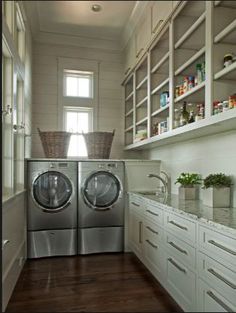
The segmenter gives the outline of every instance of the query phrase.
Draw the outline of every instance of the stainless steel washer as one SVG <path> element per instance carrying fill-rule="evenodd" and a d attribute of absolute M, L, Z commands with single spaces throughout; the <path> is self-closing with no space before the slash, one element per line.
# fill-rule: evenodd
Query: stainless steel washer
<path fill-rule="evenodd" d="M 79 212 L 78 217 L 78 253 L 81 254 L 97 253 L 102 252 L 114 252 L 123 251 L 124 243 L 124 193 L 123 189 L 124 181 L 124 165 L 122 161 L 87 161 L 83 162 L 79 162 L 78 170 L 79 172 L 79 199 L 78 208 Z"/>
<path fill-rule="evenodd" d="M 27 219 L 28 241 L 28 257 L 33 258 L 60 255 L 72 255 L 77 254 L 77 162 L 49 161 L 28 161 L 28 196 Z"/>

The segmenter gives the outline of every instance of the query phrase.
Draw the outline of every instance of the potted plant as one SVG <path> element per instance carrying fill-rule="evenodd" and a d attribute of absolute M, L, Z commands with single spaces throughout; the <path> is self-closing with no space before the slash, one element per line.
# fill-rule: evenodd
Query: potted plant
<path fill-rule="evenodd" d="M 232 180 L 230 176 L 226 176 L 225 174 L 221 173 L 217 174 L 211 174 L 206 177 L 203 181 L 203 190 L 204 188 L 203 197 L 203 204 L 204 204 L 211 207 L 230 207 L 230 187 L 232 184 Z"/>
<path fill-rule="evenodd" d="M 179 197 L 180 199 L 189 200 L 194 200 L 198 199 L 199 195 L 199 189 L 197 185 L 200 185 L 201 183 L 201 178 L 199 174 L 195 173 L 181 173 L 181 174 L 177 179 L 175 183 L 180 183 L 179 192 Z"/>

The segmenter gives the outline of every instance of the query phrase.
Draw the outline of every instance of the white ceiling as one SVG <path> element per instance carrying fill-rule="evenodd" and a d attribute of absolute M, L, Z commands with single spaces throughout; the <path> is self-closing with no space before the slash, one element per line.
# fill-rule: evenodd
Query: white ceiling
<path fill-rule="evenodd" d="M 115 40 L 120 39 L 121 34 L 135 6 L 136 1 L 27 1 L 29 6 L 35 5 L 35 9 L 30 12 L 35 15 L 31 20 L 39 25 L 33 27 L 36 27 L 38 31 L 77 36 L 81 36 L 93 38 L 99 38 Z M 102 8 L 101 12 L 93 12 L 91 9 L 92 4 L 100 4 Z"/>

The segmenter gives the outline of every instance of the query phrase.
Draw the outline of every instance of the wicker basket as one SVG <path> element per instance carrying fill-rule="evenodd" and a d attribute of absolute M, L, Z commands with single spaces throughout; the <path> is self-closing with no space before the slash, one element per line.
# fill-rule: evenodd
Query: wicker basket
<path fill-rule="evenodd" d="M 43 132 L 38 128 L 39 135 L 42 143 L 45 155 L 48 158 L 67 158 L 67 154 L 71 136 L 72 133 L 64 131 L 43 131 Z"/>
<path fill-rule="evenodd" d="M 91 132 L 84 134 L 83 134 L 85 141 L 87 149 L 89 159 L 109 159 L 113 138 L 115 133 L 114 129 L 113 132 Z"/>

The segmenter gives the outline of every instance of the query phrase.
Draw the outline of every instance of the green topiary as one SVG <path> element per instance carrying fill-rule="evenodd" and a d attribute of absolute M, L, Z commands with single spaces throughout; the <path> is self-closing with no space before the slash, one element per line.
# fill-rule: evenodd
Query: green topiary
<path fill-rule="evenodd" d="M 175 183 L 179 183 L 184 187 L 194 187 L 194 185 L 200 185 L 202 180 L 199 174 L 195 173 L 181 173 L 181 174 L 177 179 Z"/>
<path fill-rule="evenodd" d="M 232 184 L 232 180 L 230 176 L 226 176 L 225 174 L 221 173 L 217 174 L 211 174 L 206 177 L 203 181 L 203 188 L 208 189 L 206 188 L 214 187 L 218 188 L 225 187 L 230 187 Z"/>

